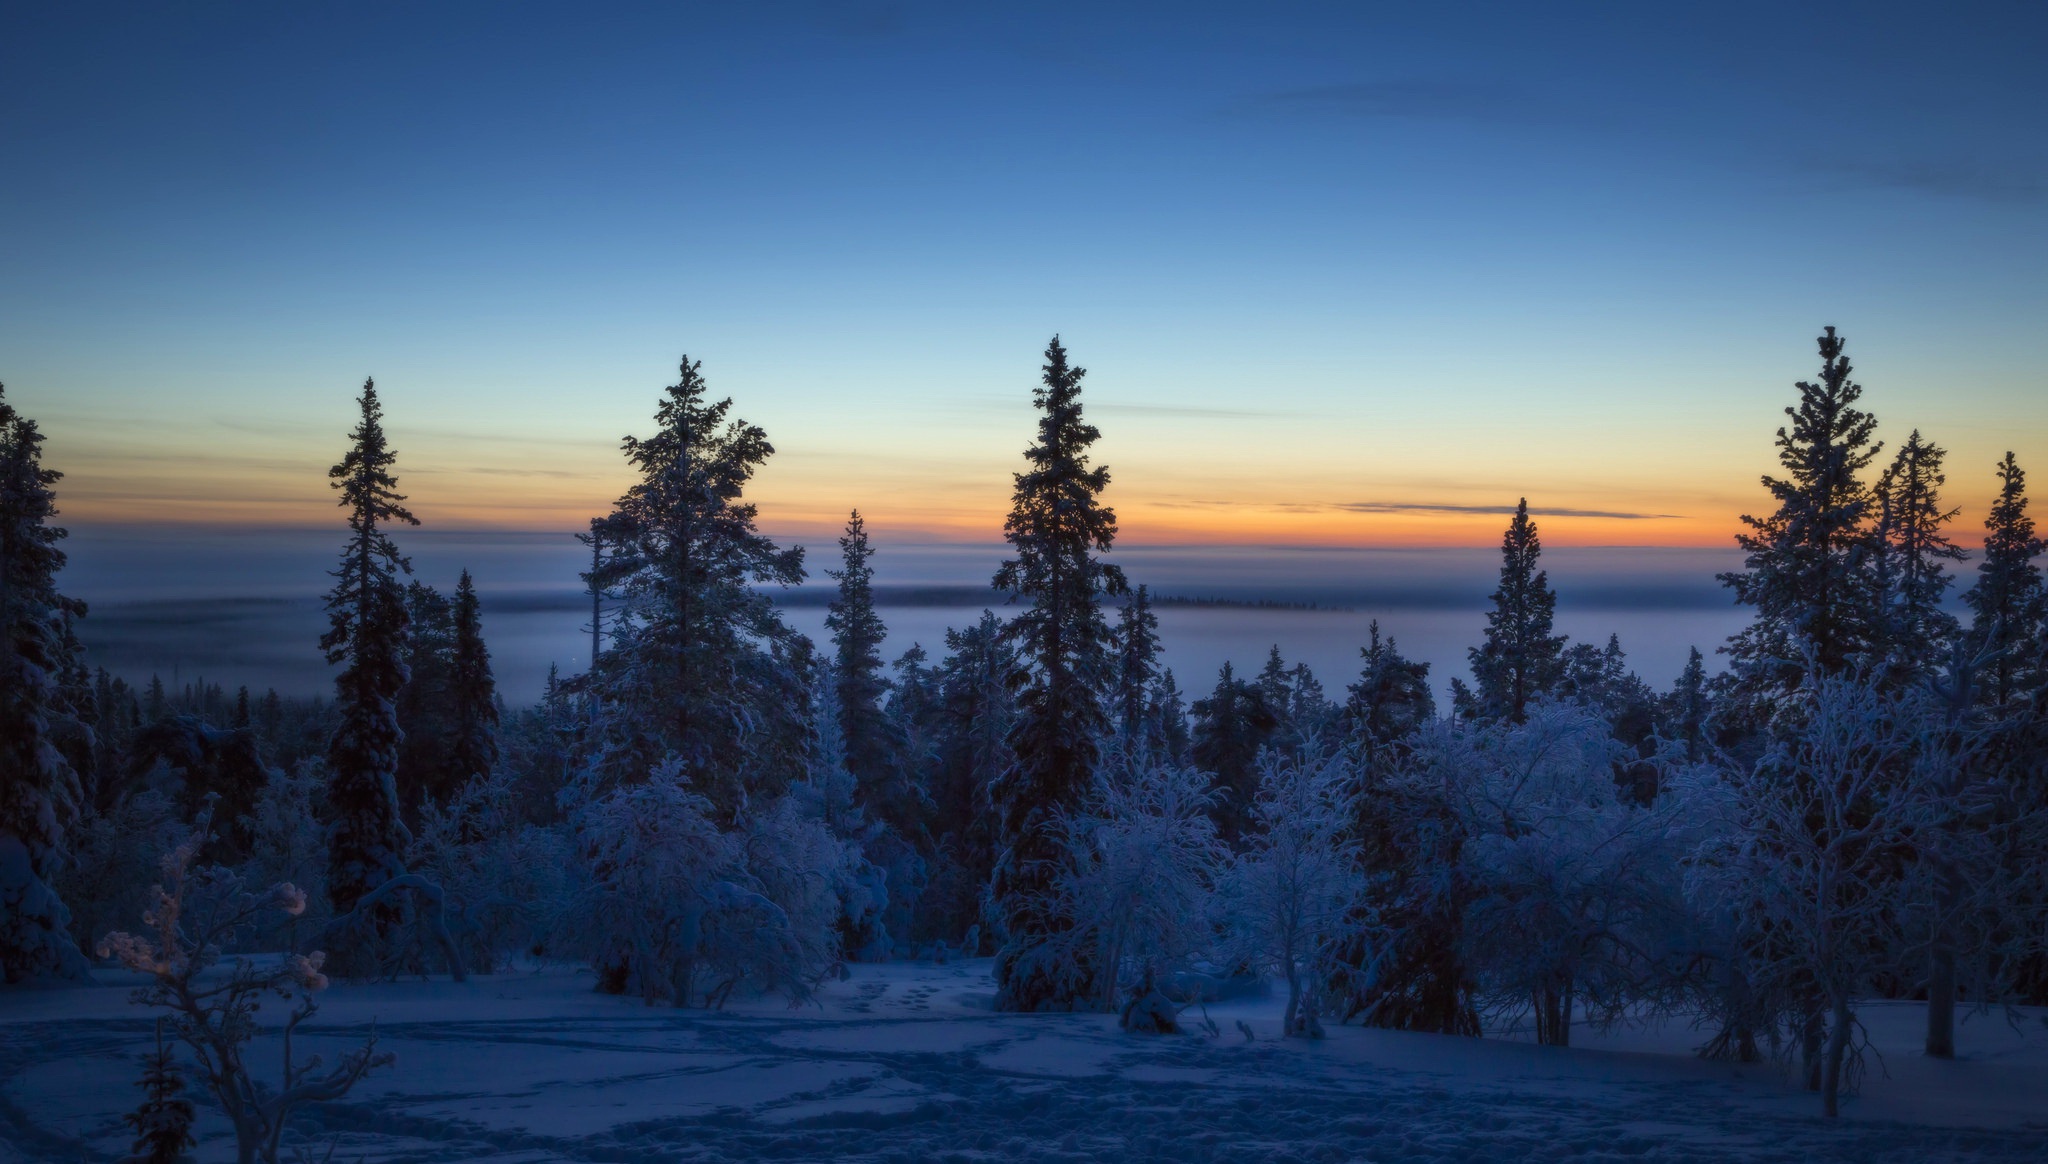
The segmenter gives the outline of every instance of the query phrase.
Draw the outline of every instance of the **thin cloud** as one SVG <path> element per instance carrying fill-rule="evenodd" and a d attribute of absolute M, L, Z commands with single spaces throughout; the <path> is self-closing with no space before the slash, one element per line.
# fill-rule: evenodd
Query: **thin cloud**
<path fill-rule="evenodd" d="M 1523 97 L 1504 87 L 1481 83 L 1418 79 L 1414 80 L 1366 81 L 1298 87 L 1253 95 L 1244 103 L 1247 109 L 1272 113 L 1295 112 L 1332 113 L 1361 118 L 1487 120 L 1526 119 L 1529 105 Z"/>
<path fill-rule="evenodd" d="M 1282 411 L 1221 408 L 1171 404 L 1096 402 L 1086 406 L 1090 409 L 1112 414 L 1229 419 L 1258 419 L 1293 415 Z"/>
<path fill-rule="evenodd" d="M 1467 505 L 1444 503 L 1362 501 L 1333 503 L 1323 508 L 1362 513 L 1446 513 L 1484 515 L 1513 515 L 1518 507 L 1509 505 Z M 1581 509 L 1572 508 L 1532 507 L 1531 512 L 1535 515 L 1601 518 L 1628 520 L 1659 520 L 1682 519 L 1684 515 Z"/>
<path fill-rule="evenodd" d="M 1830 159 L 1809 162 L 1809 168 L 1849 186 L 1902 191 L 2006 205 L 2048 202 L 2048 175 L 2022 166 L 1996 166 L 1966 159 L 1922 159 L 1883 161 Z"/>

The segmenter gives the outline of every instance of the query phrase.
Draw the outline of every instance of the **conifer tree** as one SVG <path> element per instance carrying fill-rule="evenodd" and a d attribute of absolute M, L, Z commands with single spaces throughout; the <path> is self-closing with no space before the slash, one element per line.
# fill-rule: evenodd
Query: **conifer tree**
<path fill-rule="evenodd" d="M 68 729 L 78 729 L 78 711 L 60 677 L 71 664 L 67 619 L 85 614 L 85 604 L 60 593 L 55 580 L 66 559 L 58 544 L 68 532 L 48 522 L 57 512 L 52 487 L 62 475 L 41 465 L 42 437 L 35 423 L 8 405 L 0 385 L 0 982 L 83 977 L 84 962 L 68 933 L 70 914 L 50 884 L 63 859 L 66 827 L 74 817 L 81 791 L 79 773 L 57 742 Z"/>
<path fill-rule="evenodd" d="M 1556 597 L 1547 582 L 1547 572 L 1536 569 L 1541 550 L 1537 527 L 1531 519 L 1524 497 L 1503 538 L 1500 583 L 1493 596 L 1483 645 L 1468 652 L 1477 688 L 1476 716 L 1523 722 L 1529 702 L 1551 693 L 1562 675 L 1562 652 L 1566 637 L 1551 634 Z"/>
<path fill-rule="evenodd" d="M 1161 728 L 1153 709 L 1154 688 L 1160 673 L 1158 658 L 1161 650 L 1157 616 L 1152 609 L 1147 586 L 1139 585 L 1121 610 L 1114 638 L 1116 673 L 1112 697 L 1117 732 L 1128 746 L 1145 753 L 1155 753 L 1160 744 Z"/>
<path fill-rule="evenodd" d="M 846 768 L 854 775 L 862 806 L 905 836 L 914 828 L 919 815 L 916 795 L 906 779 L 900 736 L 883 706 L 889 690 L 880 652 L 887 630 L 875 606 L 871 560 L 874 555 L 863 517 L 853 510 L 840 541 L 842 568 L 825 572 L 838 582 L 838 596 L 831 602 L 825 623 L 835 642 L 832 675 Z"/>
<path fill-rule="evenodd" d="M 2010 451 L 1997 467 L 2001 487 L 1985 523 L 1986 539 L 1976 581 L 1963 598 L 1973 612 L 1972 638 L 1984 649 L 1994 653 L 1979 691 L 1984 701 L 1997 708 L 2010 708 L 2041 683 L 2040 656 L 2048 644 L 2043 641 L 2044 619 L 2048 619 L 2048 593 L 2044 593 L 2042 571 L 2033 561 L 2048 549 L 2048 542 L 2036 536 L 2034 519 L 2027 513 L 2025 474 Z"/>
<path fill-rule="evenodd" d="M 1435 700 L 1428 681 L 1429 664 L 1414 662 L 1402 656 L 1392 635 L 1383 640 L 1376 618 L 1369 625 L 1369 643 L 1360 649 L 1364 663 L 1359 679 L 1347 688 L 1348 697 L 1342 712 L 1342 722 L 1347 733 L 1375 747 L 1406 738 L 1435 715 Z"/>
<path fill-rule="evenodd" d="M 1169 667 L 1163 669 L 1151 695 L 1152 715 L 1160 734 L 1161 758 L 1176 765 L 1185 763 L 1191 742 L 1185 700 Z"/>
<path fill-rule="evenodd" d="M 929 830 L 935 845 L 934 877 L 923 899 L 931 916 L 931 931 L 950 940 L 983 920 L 981 909 L 995 863 L 1000 830 L 991 796 L 1009 779 L 1016 760 L 1010 739 L 1017 720 L 1017 701 L 1010 682 L 1021 662 L 1001 619 L 986 609 L 975 624 L 945 633 L 948 655 L 937 668 L 923 668 L 914 660 L 899 669 L 896 696 L 900 702 L 927 704 L 917 721 L 927 723 L 933 755 L 929 794 L 933 806 Z"/>
<path fill-rule="evenodd" d="M 451 786 L 457 789 L 470 781 L 489 776 L 497 764 L 499 712 L 489 654 L 481 631 L 480 604 L 469 571 L 461 571 L 452 611 L 454 635 L 451 686 L 454 724 L 448 768 Z"/>
<path fill-rule="evenodd" d="M 404 588 L 407 623 L 404 658 L 408 677 L 396 701 L 397 720 L 404 738 L 394 781 L 401 808 L 408 819 L 413 819 L 428 798 L 446 805 L 460 786 L 452 777 L 451 750 L 454 734 L 454 701 L 453 688 L 455 633 L 453 603 L 435 588 L 414 580 Z"/>
<path fill-rule="evenodd" d="M 1018 474 L 1004 534 L 1018 556 L 1003 563 L 993 579 L 994 587 L 1032 603 L 1009 624 L 1009 632 L 1026 663 L 1016 676 L 1021 714 L 1011 737 L 1017 763 L 994 797 L 1000 815 L 1003 845 L 991 888 L 1008 940 L 997 960 L 998 1007 L 1007 1010 L 1065 1009 L 1094 995 L 1095 966 L 1053 965 L 1048 940 L 1071 924 L 1045 907 L 1064 856 L 1055 824 L 1058 814 L 1077 805 L 1087 790 L 1109 721 L 1102 704 L 1110 676 L 1107 629 L 1099 601 L 1128 591 L 1121 568 L 1100 562 L 1094 555 L 1109 550 L 1116 534 L 1115 513 L 1099 500 L 1111 477 L 1106 466 L 1090 466 L 1088 450 L 1101 434 L 1083 419 L 1080 388 L 1086 370 L 1070 363 L 1056 335 L 1049 344 L 1034 402 L 1041 412 L 1037 441 L 1025 453 L 1029 469 Z"/>
<path fill-rule="evenodd" d="M 1739 689 L 1749 697 L 1772 696 L 1791 690 L 1801 678 L 1804 643 L 1822 672 L 1837 673 L 1871 646 L 1873 601 L 1868 570 L 1864 570 L 1872 495 L 1859 476 L 1883 447 L 1872 442 L 1876 419 L 1855 406 L 1863 390 L 1853 380 L 1844 342 L 1830 325 L 1818 340 L 1822 365 L 1819 382 L 1799 382 L 1800 403 L 1785 410 L 1793 423 L 1778 430 L 1776 444 L 1786 477 L 1762 477 L 1778 508 L 1766 517 L 1743 516 L 1749 531 L 1736 536 L 1746 554 L 1744 570 L 1719 575 L 1740 603 L 1756 608 L 1756 620 L 1727 644 Z"/>
<path fill-rule="evenodd" d="M 1269 703 L 1265 684 L 1237 678 L 1230 663 L 1225 662 L 1212 695 L 1193 704 L 1194 721 L 1188 753 L 1191 763 L 1215 775 L 1219 792 L 1213 810 L 1221 839 L 1235 844 L 1251 825 L 1258 782 L 1257 760 L 1260 749 L 1273 743 L 1282 726 L 1280 715 Z"/>
<path fill-rule="evenodd" d="M 1942 508 L 1939 491 L 1946 480 L 1942 468 L 1946 450 L 1923 439 L 1916 428 L 1881 478 L 1877 493 L 1880 518 L 1872 538 L 1878 611 L 1873 621 L 1873 638 L 1895 674 L 1928 674 L 1959 632 L 1955 618 L 1940 607 L 1951 580 L 1942 563 L 1963 560 L 1968 555 L 1948 539 L 1943 529 L 1959 510 Z"/>
<path fill-rule="evenodd" d="M 327 891 L 337 917 L 351 911 L 357 900 L 398 872 L 407 834 L 401 820 L 395 780 L 403 738 L 394 703 L 410 676 L 405 660 L 409 619 L 400 575 L 410 573 L 410 563 L 390 540 L 385 528 L 394 523 L 417 525 L 391 471 L 396 459 L 382 428 L 382 408 L 372 380 L 366 380 L 359 402 L 360 417 L 343 460 L 330 469 L 331 484 L 340 494 L 350 533 L 326 601 L 330 627 L 319 642 L 329 663 L 343 666 L 336 680 L 336 711 L 341 722 L 329 741 L 327 797 L 332 821 Z"/>
<path fill-rule="evenodd" d="M 603 523 L 603 563 L 592 583 L 624 599 L 612 619 L 608 645 L 583 684 L 596 701 L 606 778 L 637 781 L 672 753 L 691 782 L 727 818 L 754 792 L 776 793 L 806 771 L 807 675 L 792 657 L 795 641 L 760 585 L 793 585 L 803 580 L 802 547 L 780 548 L 756 529 L 757 508 L 743 499 L 744 488 L 774 451 L 762 428 L 730 416 L 731 399 L 709 402 L 700 364 L 687 359 L 656 409 L 653 436 L 624 438 L 623 451 L 639 476 Z"/>
<path fill-rule="evenodd" d="M 122 1118 L 137 1135 L 131 1146 L 131 1159 L 139 1164 L 174 1164 L 183 1157 L 184 1150 L 197 1145 L 191 1131 L 196 1115 L 193 1103 L 184 1097 L 186 1086 L 175 1057 L 164 1041 L 161 1019 L 157 1025 L 155 1050 L 144 1056 L 144 1073 L 138 1084 L 145 1094 L 143 1104 Z"/>
<path fill-rule="evenodd" d="M 1710 706 L 1703 657 L 1697 646 L 1689 649 L 1688 660 L 1669 695 L 1665 698 L 1664 723 L 1659 727 L 1660 735 L 1681 745 L 1685 759 L 1697 761 L 1704 758 L 1705 725 L 1710 711 Z"/>

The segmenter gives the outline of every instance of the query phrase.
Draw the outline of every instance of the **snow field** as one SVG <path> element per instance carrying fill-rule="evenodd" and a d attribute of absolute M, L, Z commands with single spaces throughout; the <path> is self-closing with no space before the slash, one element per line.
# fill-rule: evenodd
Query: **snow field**
<path fill-rule="evenodd" d="M 439 1162 L 848 1160 L 869 1161 L 1789 1161 L 2048 1161 L 2048 1030 L 2037 1012 L 2013 1028 L 2000 1015 L 1974 1018 L 1960 1030 L 1961 1058 L 1945 1064 L 1918 1055 L 1918 1004 L 1870 1004 L 1861 1011 L 1875 1050 L 1862 1093 L 1832 1125 L 1777 1067 L 1704 1063 L 1688 1053 L 1700 1036 L 1682 1024 L 1576 1036 L 1584 1046 L 1546 1049 L 1512 1037 L 1475 1040 L 1333 1026 L 1323 1042 L 1277 1040 L 1283 992 L 1209 1007 L 1224 1037 L 1125 1035 L 1110 1015 L 995 1015 L 988 961 L 939 966 L 859 966 L 807 1008 L 756 998 L 719 1012 L 679 1011 L 591 993 L 589 975 L 559 967 L 471 980 L 334 986 L 300 1046 L 332 1055 L 374 1029 L 398 1064 L 373 1074 L 343 1103 L 310 1109 L 288 1139 L 339 1160 L 402 1164 Z M 0 1161 L 116 1160 L 128 1147 L 120 1116 L 137 1102 L 135 1057 L 151 1039 L 150 1014 L 127 1003 L 126 979 L 106 973 L 97 987 L 0 994 Z M 232 1134 L 201 1096 L 199 1161 L 232 1160 Z M 276 1040 L 258 1039 L 251 1062 L 276 1062 Z M 1242 1018 L 1258 1036 L 1248 1044 L 1234 1027 Z"/>

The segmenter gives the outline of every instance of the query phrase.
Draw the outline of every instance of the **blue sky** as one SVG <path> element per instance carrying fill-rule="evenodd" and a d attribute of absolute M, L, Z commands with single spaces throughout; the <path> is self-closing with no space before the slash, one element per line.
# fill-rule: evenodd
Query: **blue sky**
<path fill-rule="evenodd" d="M 1974 529 L 2005 448 L 2036 464 L 2047 454 L 2048 16 L 2039 5 L 1874 6 L 962 5 L 440 5 L 11 5 L 0 52 L 0 381 L 47 432 L 73 524 L 176 521 L 299 526 L 330 521 L 325 481 L 363 376 L 378 376 L 416 510 L 439 527 L 576 528 L 624 486 L 617 437 L 643 428 L 685 350 L 781 451 L 756 488 L 768 527 L 815 537 L 860 505 L 883 536 L 992 540 L 1029 426 L 1029 391 L 1044 338 L 1059 330 L 1085 365 L 1127 539 L 1489 545 L 1516 496 L 1529 495 L 1554 543 L 1723 545 L 1771 462 L 1770 434 L 1824 322 L 1842 326 L 1889 440 L 1917 425 L 1951 449 L 1951 489 Z"/>

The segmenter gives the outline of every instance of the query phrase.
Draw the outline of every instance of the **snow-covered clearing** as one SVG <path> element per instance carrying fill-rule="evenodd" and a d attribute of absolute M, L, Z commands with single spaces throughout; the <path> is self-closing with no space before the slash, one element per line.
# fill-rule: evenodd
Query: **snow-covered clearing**
<path fill-rule="evenodd" d="M 1812 1160 L 2048 1160 L 2048 1030 L 2034 1013 L 2016 1030 L 1999 1017 L 1973 1019 L 1961 1029 L 1958 1061 L 1934 1063 L 1917 1054 L 1918 1004 L 1874 1004 L 1862 1013 L 1877 1051 L 1862 1091 L 1833 1125 L 1776 1069 L 1701 1062 L 1685 1052 L 1698 1035 L 1682 1026 L 1591 1036 L 1572 1049 L 1334 1027 L 1324 1042 L 1278 1041 L 1280 997 L 1211 1006 L 1224 1038 L 1126 1036 L 1108 1015 L 1017 1016 L 992 1014 L 990 964 L 859 966 L 805 1009 L 761 999 L 718 1012 L 678 1011 L 591 993 L 589 976 L 562 969 L 446 981 L 334 986 L 300 1045 L 330 1053 L 375 1030 L 398 1063 L 371 1076 L 345 1103 L 310 1109 L 290 1138 L 341 1161 L 1141 1160 L 1206 1161 Z M 119 1117 L 137 1102 L 135 1057 L 150 1040 L 151 1016 L 127 1003 L 126 981 L 106 973 L 97 987 L 0 994 L 0 1160 L 114 1160 L 128 1145 Z M 232 1135 L 202 1101 L 200 1160 L 232 1159 Z M 256 1047 L 252 1062 L 275 1063 L 275 1041 Z M 1248 1044 L 1235 1027 L 1240 1018 L 1259 1036 Z"/>

